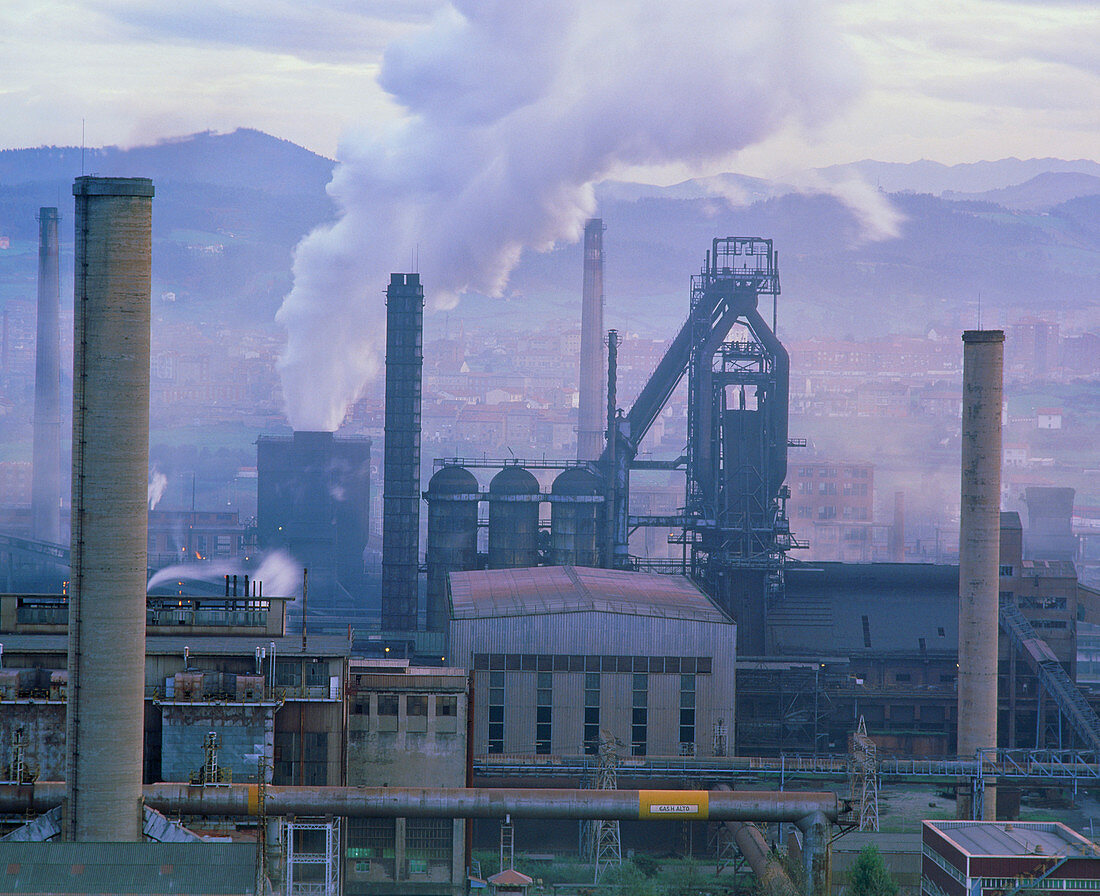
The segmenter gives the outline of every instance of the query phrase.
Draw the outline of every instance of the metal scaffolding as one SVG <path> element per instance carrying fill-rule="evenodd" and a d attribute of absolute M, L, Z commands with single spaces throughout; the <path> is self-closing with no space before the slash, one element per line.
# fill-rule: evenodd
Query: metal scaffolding
<path fill-rule="evenodd" d="M 857 730 L 849 737 L 849 786 L 850 800 L 856 812 L 859 830 L 879 831 L 879 774 L 876 745 L 867 733 L 864 717 L 860 716 Z"/>
<path fill-rule="evenodd" d="M 582 834 L 585 853 L 594 863 L 594 883 L 598 883 L 604 869 L 609 865 L 620 866 L 622 861 L 621 848 L 620 825 L 618 820 L 592 820 L 584 823 Z M 596 766 L 593 774 L 589 779 L 589 788 L 600 790 L 618 790 L 617 773 L 620 759 L 618 749 L 623 744 L 606 730 L 601 730 Z"/>
<path fill-rule="evenodd" d="M 285 847 L 285 896 L 340 896 L 340 817 L 331 817 L 322 819 L 288 819 L 284 822 L 283 831 Z M 311 873 L 306 868 L 320 870 Z"/>

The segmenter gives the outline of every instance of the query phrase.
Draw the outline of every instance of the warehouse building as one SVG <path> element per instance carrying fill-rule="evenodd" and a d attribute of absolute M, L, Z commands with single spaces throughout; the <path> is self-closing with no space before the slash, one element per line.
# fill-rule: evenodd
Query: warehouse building
<path fill-rule="evenodd" d="M 451 660 L 471 672 L 474 696 L 472 748 L 475 754 L 559 754 L 596 753 L 602 735 L 618 739 L 627 755 L 732 755 L 736 625 L 687 579 L 681 577 L 566 566 L 453 572 L 449 578 Z"/>
<path fill-rule="evenodd" d="M 1094 844 L 1063 824 L 1056 822 L 923 821 L 921 896 L 997 896 L 1009 892 L 1075 891 L 1100 892 L 1100 851 Z"/>

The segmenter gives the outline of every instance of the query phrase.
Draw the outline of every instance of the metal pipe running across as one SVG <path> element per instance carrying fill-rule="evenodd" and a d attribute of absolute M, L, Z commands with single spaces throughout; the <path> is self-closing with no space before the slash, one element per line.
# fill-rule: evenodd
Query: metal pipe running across
<path fill-rule="evenodd" d="M 803 829 L 812 824 L 836 822 L 841 808 L 836 793 L 814 792 L 646 790 L 510 789 L 473 788 L 467 789 L 328 786 L 267 786 L 265 798 L 267 816 L 334 815 L 348 817 L 430 817 L 638 820 L 683 820 L 791 822 Z M 252 784 L 198 786 L 180 783 L 161 783 L 143 786 L 144 803 L 159 811 L 180 815 L 250 817 L 259 814 L 259 786 Z M 66 788 L 63 782 L 40 782 L 26 785 L 0 785 L 0 812 L 44 812 L 62 803 Z"/>

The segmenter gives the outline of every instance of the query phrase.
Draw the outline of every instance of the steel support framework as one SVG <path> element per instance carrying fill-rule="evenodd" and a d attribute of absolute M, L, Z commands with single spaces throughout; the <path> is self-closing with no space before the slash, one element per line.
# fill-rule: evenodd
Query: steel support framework
<path fill-rule="evenodd" d="M 637 565 L 629 555 L 628 540 L 632 526 L 682 524 L 672 540 L 684 543 L 687 562 L 667 571 L 687 572 L 704 585 L 714 599 L 738 619 L 738 653 L 764 654 L 767 599 L 782 596 L 785 553 L 793 546 L 785 509 L 785 479 L 788 442 L 789 356 L 775 334 L 776 298 L 780 291 L 777 255 L 770 240 L 754 237 L 715 238 L 701 272 L 691 278 L 690 315 L 626 415 L 615 414 L 613 436 L 600 460 L 600 469 L 620 494 L 608 518 L 608 539 L 613 545 L 611 565 L 623 568 Z M 685 458 L 686 484 L 684 513 L 674 518 L 630 517 L 628 503 L 629 475 L 641 442 L 685 373 L 688 378 L 688 438 Z M 758 309 L 760 296 L 772 296 L 772 326 L 768 325 Z"/>

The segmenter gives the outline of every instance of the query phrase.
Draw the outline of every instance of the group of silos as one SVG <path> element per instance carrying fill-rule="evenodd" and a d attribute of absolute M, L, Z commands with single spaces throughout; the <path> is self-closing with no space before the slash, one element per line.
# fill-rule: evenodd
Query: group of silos
<path fill-rule="evenodd" d="M 520 464 L 507 465 L 494 475 L 486 492 L 481 492 L 476 476 L 463 466 L 444 465 L 431 477 L 425 497 L 428 503 L 427 549 L 428 629 L 445 630 L 448 620 L 447 577 L 450 572 L 479 569 L 523 568 L 544 565 L 599 567 L 604 488 L 601 478 L 585 466 L 569 466 L 555 477 L 550 494 L 543 494 L 537 478 Z M 488 502 L 487 553 L 481 556 L 478 549 L 479 506 L 482 501 Z M 551 509 L 548 552 L 540 531 L 540 506 L 547 501 Z"/>

